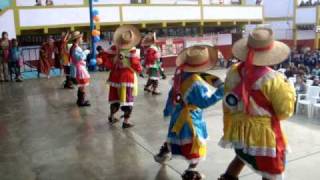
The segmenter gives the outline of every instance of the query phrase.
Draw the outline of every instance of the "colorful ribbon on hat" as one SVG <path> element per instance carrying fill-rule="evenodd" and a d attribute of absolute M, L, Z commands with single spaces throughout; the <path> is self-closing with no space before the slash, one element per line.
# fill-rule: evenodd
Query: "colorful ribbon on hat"
<path fill-rule="evenodd" d="M 253 68 L 253 63 L 254 57 L 256 52 L 260 52 L 267 51 L 273 48 L 273 42 L 272 44 L 266 47 L 260 48 L 256 48 L 252 47 L 249 45 L 247 45 L 248 51 L 247 56 L 244 67 L 244 80 L 243 80 L 241 85 L 242 89 L 241 97 L 244 105 L 245 111 L 247 113 L 249 113 L 250 99 L 251 93 L 250 95 L 251 88 L 249 84 L 250 84 L 251 80 L 250 75 L 252 74 Z"/>
<path fill-rule="evenodd" d="M 176 69 L 173 80 L 173 104 L 175 104 L 181 101 L 181 91 L 180 93 L 181 83 L 182 76 L 185 67 L 190 67 L 195 68 L 200 67 L 209 63 L 209 60 L 207 60 L 200 64 L 195 64 L 185 63 L 181 65 Z"/>

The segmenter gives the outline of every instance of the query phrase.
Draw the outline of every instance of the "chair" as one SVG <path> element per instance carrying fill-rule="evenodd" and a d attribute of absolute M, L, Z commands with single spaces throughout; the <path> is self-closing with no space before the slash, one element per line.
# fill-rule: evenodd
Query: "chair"
<path fill-rule="evenodd" d="M 306 84 L 307 86 L 311 86 L 313 84 L 313 80 L 308 80 L 310 79 L 306 80 Z"/>
<path fill-rule="evenodd" d="M 296 81 L 296 78 L 294 77 L 290 77 L 289 79 L 288 77 L 288 81 L 293 87 Z"/>
<path fill-rule="evenodd" d="M 296 114 L 298 114 L 301 108 L 301 106 L 305 106 L 307 108 L 307 112 L 308 118 L 311 118 L 313 112 L 312 111 L 313 106 L 312 106 L 315 102 L 315 98 L 319 97 L 320 91 L 320 87 L 316 86 L 309 86 L 308 85 L 306 94 L 298 94 L 297 102 L 296 107 Z"/>
<path fill-rule="evenodd" d="M 314 103 L 312 105 L 312 116 L 315 117 L 313 116 L 317 117 L 318 111 L 320 108 L 320 96 L 316 98 L 314 98 Z"/>

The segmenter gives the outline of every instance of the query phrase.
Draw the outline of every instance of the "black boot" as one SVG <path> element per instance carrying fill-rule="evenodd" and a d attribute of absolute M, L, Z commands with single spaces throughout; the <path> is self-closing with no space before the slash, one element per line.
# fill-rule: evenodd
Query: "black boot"
<path fill-rule="evenodd" d="M 79 107 L 83 107 L 90 106 L 91 105 L 89 101 L 87 100 L 85 100 L 85 93 L 80 91 L 81 90 L 77 91 L 80 92 L 80 96 L 79 97 L 81 98 L 79 98 L 77 103 Z"/>
<path fill-rule="evenodd" d="M 81 100 L 81 95 L 82 97 L 81 92 L 78 88 L 77 95 L 77 102 L 76 102 L 78 106 L 80 106 Z"/>

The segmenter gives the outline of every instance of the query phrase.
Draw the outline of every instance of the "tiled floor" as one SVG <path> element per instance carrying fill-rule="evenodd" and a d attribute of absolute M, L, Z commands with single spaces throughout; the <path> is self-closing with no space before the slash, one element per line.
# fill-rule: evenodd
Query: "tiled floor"
<path fill-rule="evenodd" d="M 92 78 L 89 94 L 92 105 L 90 108 L 79 109 L 75 104 L 75 98 L 76 90 L 63 90 L 61 84 L 63 80 L 62 78 L 28 80 L 22 83 L 12 83 L 0 84 L 0 180 L 155 180 L 179 180 L 181 174 L 188 165 L 185 161 L 177 159 L 172 160 L 167 167 L 162 167 L 153 161 L 153 156 L 158 150 L 166 136 L 167 128 L 167 123 L 161 116 L 166 94 L 169 89 L 169 80 L 161 81 L 161 88 L 163 95 L 156 97 L 146 94 L 142 90 L 146 79 L 140 79 L 140 92 L 135 105 L 132 120 L 136 126 L 129 130 L 122 130 L 119 123 L 111 127 L 107 122 L 108 110 L 106 78 L 108 73 L 95 73 Z M 293 152 L 288 157 L 288 164 L 286 176 L 288 180 L 320 180 L 319 166 L 320 162 L 320 117 L 310 120 L 303 116 L 296 116 L 290 120 L 283 123 L 288 135 Z M 209 129 L 210 138 L 208 146 L 208 159 L 199 165 L 199 170 L 205 174 L 209 180 L 214 180 L 223 172 L 234 155 L 233 151 L 221 149 L 217 144 L 222 132 L 222 119 L 221 102 L 207 110 L 205 114 Z M 247 180 L 261 179 L 246 168 L 240 179 Z M 212 72 L 224 77 L 225 70 L 217 70 Z"/>

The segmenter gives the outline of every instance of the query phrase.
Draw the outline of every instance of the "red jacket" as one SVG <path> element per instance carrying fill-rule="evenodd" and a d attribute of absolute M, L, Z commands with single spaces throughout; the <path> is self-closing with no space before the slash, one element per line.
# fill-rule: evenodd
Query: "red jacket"
<path fill-rule="evenodd" d="M 114 47 L 116 46 L 112 46 L 107 52 L 110 56 L 114 56 L 106 63 L 106 67 L 111 70 L 110 73 L 108 82 L 109 81 L 112 87 L 113 86 L 127 86 L 132 87 L 134 83 L 135 77 L 134 78 L 134 73 L 139 73 L 142 71 L 142 67 L 140 63 L 140 57 L 137 53 L 135 48 L 133 48 L 129 50 L 120 50 L 120 53 L 118 49 Z"/>

